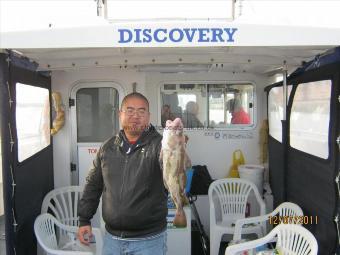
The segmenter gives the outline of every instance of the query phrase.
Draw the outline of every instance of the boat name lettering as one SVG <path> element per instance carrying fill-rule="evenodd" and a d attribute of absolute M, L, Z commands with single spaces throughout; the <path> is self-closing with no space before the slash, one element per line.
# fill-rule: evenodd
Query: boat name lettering
<path fill-rule="evenodd" d="M 186 42 L 193 43 L 220 42 L 224 42 L 231 43 L 235 41 L 234 35 L 238 29 L 236 28 L 174 28 L 170 29 L 164 28 L 159 28 L 155 29 L 147 28 L 142 29 L 138 28 L 132 29 L 123 28 L 118 30 L 119 34 L 119 39 L 118 43 L 124 44 L 125 43 L 153 43 L 151 42 L 164 43 L 170 41 L 174 43 Z"/>

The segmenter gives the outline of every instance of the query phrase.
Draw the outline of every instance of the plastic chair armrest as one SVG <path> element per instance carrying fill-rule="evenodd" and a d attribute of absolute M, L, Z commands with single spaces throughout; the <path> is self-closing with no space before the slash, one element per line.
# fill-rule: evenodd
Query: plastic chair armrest
<path fill-rule="evenodd" d="M 263 200 L 261 200 L 263 199 L 259 200 L 260 210 L 260 215 L 265 215 L 266 213 L 266 206 Z"/>
<path fill-rule="evenodd" d="M 58 220 L 56 223 L 58 227 L 59 227 L 63 230 L 67 231 L 68 232 L 77 233 L 78 231 L 78 227 L 76 226 L 64 225 L 66 224 L 60 223 Z"/>
<path fill-rule="evenodd" d="M 233 240 L 240 240 L 241 238 L 242 229 L 245 224 L 258 224 L 267 221 L 269 218 L 270 214 L 265 214 L 267 215 L 263 215 L 254 217 L 245 218 L 236 220 L 235 225 L 235 229 L 233 237 Z"/>
<path fill-rule="evenodd" d="M 216 225 L 216 221 L 215 210 L 215 206 L 214 201 L 212 201 L 209 203 L 210 209 L 210 224 L 212 224 Z"/>
<path fill-rule="evenodd" d="M 235 244 L 227 247 L 225 253 L 225 255 L 236 255 L 238 252 L 250 249 L 252 249 L 265 244 L 272 241 L 275 235 L 273 232 L 272 234 L 268 234 L 267 236 L 251 241 L 238 244 Z"/>
<path fill-rule="evenodd" d="M 100 252 L 102 248 L 103 242 L 101 230 L 100 228 L 92 228 L 92 232 L 95 237 L 96 243 L 96 254 L 101 254 L 101 252 Z M 57 221 L 56 223 L 61 229 L 66 231 L 68 232 L 75 233 L 75 235 L 78 231 L 78 227 L 74 226 L 65 225 Z M 77 254 L 82 255 L 93 255 L 93 253 L 92 252 L 80 251 L 76 251 Z M 75 251 L 61 251 L 63 252 L 62 254 L 71 254 L 75 255 Z"/>

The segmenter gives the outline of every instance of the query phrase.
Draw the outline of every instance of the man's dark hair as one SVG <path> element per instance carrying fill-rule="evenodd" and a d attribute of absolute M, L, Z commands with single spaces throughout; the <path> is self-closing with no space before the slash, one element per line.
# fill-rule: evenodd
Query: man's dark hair
<path fill-rule="evenodd" d="M 122 101 L 121 108 L 122 108 L 128 99 L 133 98 L 138 98 L 146 102 L 147 106 L 147 110 L 149 110 L 149 102 L 147 98 L 143 95 L 141 93 L 135 92 L 133 92 L 129 94 L 124 97 Z"/>

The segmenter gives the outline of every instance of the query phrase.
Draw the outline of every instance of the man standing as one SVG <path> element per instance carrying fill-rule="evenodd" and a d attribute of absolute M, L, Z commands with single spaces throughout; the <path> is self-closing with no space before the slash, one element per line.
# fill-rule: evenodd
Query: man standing
<path fill-rule="evenodd" d="M 104 240 L 103 254 L 108 255 L 130 254 L 147 255 L 164 255 L 166 251 L 166 227 L 167 205 L 167 193 L 163 183 L 162 173 L 159 158 L 161 147 L 161 136 L 150 123 L 149 102 L 142 94 L 133 92 L 123 99 L 119 116 L 120 122 L 123 129 L 115 136 L 103 143 L 93 162 L 93 166 L 87 177 L 83 195 L 79 203 L 78 212 L 80 224 L 78 235 L 79 240 L 86 245 L 90 241 L 85 237 L 92 235 L 90 221 L 97 209 L 102 194 L 102 214 L 105 224 L 106 232 Z"/>

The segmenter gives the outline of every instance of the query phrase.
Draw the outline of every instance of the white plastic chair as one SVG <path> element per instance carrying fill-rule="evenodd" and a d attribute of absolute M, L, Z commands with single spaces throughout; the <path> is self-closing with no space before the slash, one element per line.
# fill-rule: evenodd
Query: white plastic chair
<path fill-rule="evenodd" d="M 46 213 L 38 216 L 35 221 L 34 225 L 34 229 L 37 240 L 39 244 L 47 254 L 56 255 L 73 255 L 71 254 L 86 255 L 101 254 L 102 244 L 101 230 L 97 228 L 93 228 L 92 230 L 95 237 L 95 246 L 93 243 L 89 246 L 84 245 L 79 242 L 76 237 L 77 235 L 78 227 L 74 226 L 68 226 L 61 223 L 54 217 L 50 214 Z"/>
<path fill-rule="evenodd" d="M 315 238 L 308 230 L 303 227 L 299 225 L 293 224 L 280 224 L 272 230 L 269 234 L 262 238 L 255 240 L 243 243 L 237 244 L 232 245 L 226 248 L 225 255 L 229 255 L 244 254 L 240 252 L 252 249 L 265 244 L 276 238 L 277 239 L 276 248 L 280 250 L 280 254 L 299 255 L 317 255 L 318 249 L 317 242 Z"/>
<path fill-rule="evenodd" d="M 210 255 L 217 255 L 219 250 L 221 239 L 224 234 L 228 234 L 233 235 L 235 229 L 234 225 L 237 219 L 245 218 L 246 205 L 250 192 L 253 191 L 260 208 L 260 215 L 264 215 L 266 211 L 264 202 L 260 195 L 256 185 L 244 179 L 234 178 L 227 178 L 225 179 L 220 179 L 213 182 L 210 186 L 208 191 L 210 208 Z M 258 237 L 262 237 L 266 231 L 266 226 L 263 222 L 254 226 L 250 226 L 242 229 L 242 233 L 247 234 L 255 233 Z M 220 220 L 215 214 L 221 215 Z M 217 206 L 219 202 L 219 209 Z"/>
<path fill-rule="evenodd" d="M 66 225 L 74 226 L 78 226 L 79 221 L 77 216 L 78 210 L 77 212 L 78 203 L 81 197 L 83 190 L 83 186 L 66 186 L 68 187 L 63 187 L 52 190 L 46 195 L 43 201 L 41 210 L 41 214 L 50 212 L 62 223 Z"/>
<path fill-rule="evenodd" d="M 78 215 L 77 217 L 78 211 L 78 203 L 81 198 L 84 187 L 80 186 L 68 186 L 64 187 L 58 188 L 50 191 L 43 200 L 41 211 L 41 214 L 48 213 L 52 213 L 59 222 L 65 225 L 70 226 L 74 226 L 78 228 L 79 222 Z M 102 235 L 97 238 L 100 238 L 100 242 L 102 242 L 102 237 L 104 233 L 104 224 L 101 216 L 101 220 L 100 224 Z M 99 206 L 99 215 L 101 215 L 101 203 Z M 42 254 L 40 250 L 38 246 L 38 254 Z"/>
<path fill-rule="evenodd" d="M 235 226 L 235 230 L 233 238 L 234 242 L 241 239 L 241 233 L 242 227 L 246 224 L 258 224 L 263 222 L 267 223 L 268 220 L 270 224 L 276 224 L 274 221 L 278 222 L 294 224 L 299 222 L 300 217 L 303 217 L 303 212 L 301 208 L 296 204 L 289 202 L 285 202 L 281 204 L 274 210 L 274 211 L 268 214 L 260 216 L 246 218 L 237 220 Z"/>

